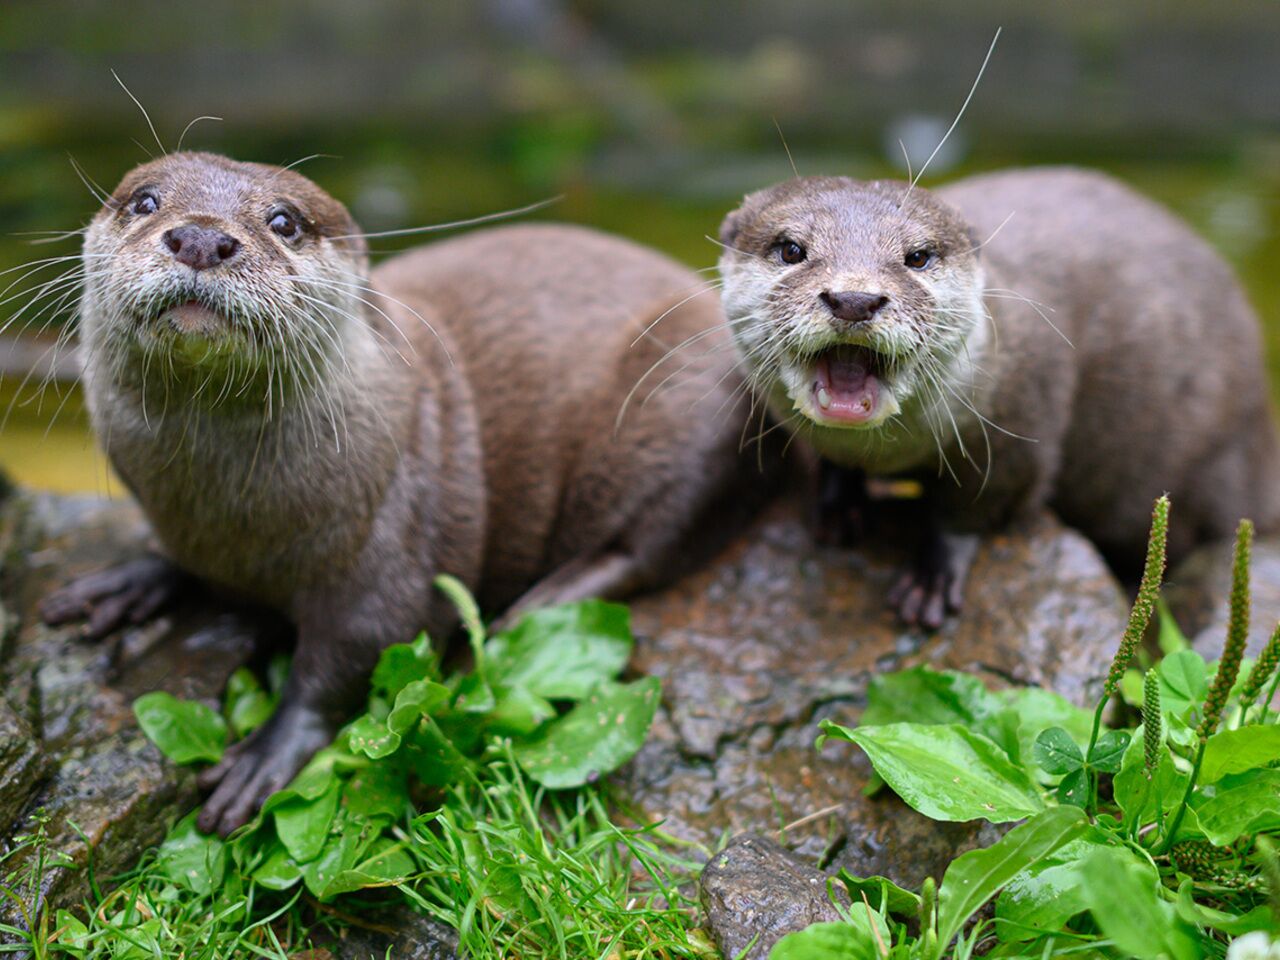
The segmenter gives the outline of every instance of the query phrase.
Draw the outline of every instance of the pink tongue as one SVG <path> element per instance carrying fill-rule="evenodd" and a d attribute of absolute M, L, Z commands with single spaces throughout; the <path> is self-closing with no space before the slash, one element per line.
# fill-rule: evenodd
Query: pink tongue
<path fill-rule="evenodd" d="M 813 400 L 820 416 L 825 419 L 850 423 L 863 423 L 874 415 L 878 404 L 880 385 L 878 379 L 865 364 L 854 358 L 832 353 L 819 358 L 815 366 L 815 382 L 813 386 Z"/>

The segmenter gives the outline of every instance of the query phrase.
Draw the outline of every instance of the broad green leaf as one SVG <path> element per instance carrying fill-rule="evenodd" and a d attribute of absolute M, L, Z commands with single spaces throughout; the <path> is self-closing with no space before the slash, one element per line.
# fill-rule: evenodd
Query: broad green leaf
<path fill-rule="evenodd" d="M 1038 765 L 1048 773 L 1058 775 L 1067 774 L 1083 766 L 1084 758 L 1079 747 L 1067 731 L 1060 727 L 1051 727 L 1041 732 L 1034 743 L 1033 758 Z"/>
<path fill-rule="evenodd" d="M 363 818 L 382 818 L 392 822 L 400 820 L 410 807 L 407 779 L 403 764 L 398 756 L 394 761 L 375 761 L 356 771 L 342 786 L 341 806 L 351 815 Z"/>
<path fill-rule="evenodd" d="M 1161 651 L 1166 657 L 1173 654 L 1190 649 L 1190 644 L 1170 611 L 1164 598 L 1157 599 L 1157 608 L 1159 629 L 1158 636 L 1158 644 Z"/>
<path fill-rule="evenodd" d="M 272 812 L 278 837 L 293 859 L 300 864 L 308 863 L 319 855 L 325 843 L 335 816 L 342 785 L 335 779 L 324 793 L 313 799 L 295 797 L 275 807 Z"/>
<path fill-rule="evenodd" d="M 1280 759 L 1280 725 L 1252 725 L 1233 730 L 1227 730 L 1216 733 L 1208 739 L 1200 773 L 1200 783 L 1213 783 L 1225 776 L 1265 766 Z"/>
<path fill-rule="evenodd" d="M 401 739 L 399 734 L 389 729 L 384 721 L 379 721 L 369 714 L 364 714 L 351 723 L 347 730 L 348 743 L 353 752 L 363 754 L 375 760 L 390 755 L 399 747 Z"/>
<path fill-rule="evenodd" d="M 486 729 L 496 734 L 523 737 L 530 735 L 540 726 L 555 715 L 555 709 L 549 701 L 522 686 L 494 686 L 495 704 L 485 720 Z"/>
<path fill-rule="evenodd" d="M 203 761 L 215 762 L 221 758 L 226 742 L 226 723 L 218 713 L 199 702 L 180 700 L 165 692 L 158 691 L 142 695 L 134 703 L 134 713 L 145 734 L 170 760 L 181 764 Z"/>
<path fill-rule="evenodd" d="M 1041 811 L 1045 805 L 1038 789 L 1024 770 L 1012 763 L 1005 752 L 989 740 L 958 725 L 927 725 L 904 723 L 849 729 L 823 720 L 819 745 L 826 736 L 849 740 L 859 745 L 868 755 L 876 771 L 903 800 L 918 811 L 936 820 L 962 821 L 980 818 L 998 823 L 1021 819 Z"/>
<path fill-rule="evenodd" d="M 632 643 L 628 608 L 596 599 L 534 611 L 525 616 L 511 629 L 492 638 L 486 645 L 487 680 L 495 687 L 523 688 L 545 700 L 581 700 L 601 682 L 615 679 L 623 670 L 631 653 Z"/>
<path fill-rule="evenodd" d="M 1098 739 L 1088 758 L 1089 763 L 1094 769 L 1107 773 L 1115 773 L 1120 769 L 1124 753 L 1130 742 L 1130 733 L 1122 730 L 1107 730 Z"/>
<path fill-rule="evenodd" d="M 1077 807 L 1083 808 L 1087 805 L 1089 780 L 1088 775 L 1083 768 L 1078 768 L 1065 776 L 1058 785 L 1056 794 L 1060 803 Z"/>
<path fill-rule="evenodd" d="M 406 766 L 420 782 L 429 786 L 446 786 L 454 783 L 471 762 L 458 750 L 453 739 L 447 736 L 432 718 L 428 717 L 406 738 L 402 752 Z"/>
<path fill-rule="evenodd" d="M 1207 668 L 1203 657 L 1191 650 L 1181 650 L 1163 658 L 1157 668 L 1160 682 L 1161 713 L 1174 715 L 1185 720 L 1191 709 L 1202 704 L 1208 689 Z"/>
<path fill-rule="evenodd" d="M 536 738 L 513 748 L 515 758 L 530 777 L 546 786 L 556 789 L 581 786 L 615 770 L 631 758 L 643 743 L 659 703 L 660 683 L 655 676 L 624 684 L 603 684 L 564 716 L 548 724 Z"/>
<path fill-rule="evenodd" d="M 1178 916 L 1183 920 L 1198 927 L 1210 927 L 1234 937 L 1258 930 L 1273 931 L 1275 922 L 1270 907 L 1262 903 L 1244 914 L 1239 915 L 1228 913 L 1202 905 L 1194 899 L 1194 882 L 1187 878 L 1179 887 L 1175 908 Z"/>
<path fill-rule="evenodd" d="M 873 914 L 880 937 L 876 938 L 865 910 L 859 902 L 850 913 L 851 922 L 825 922 L 813 924 L 802 930 L 786 935 L 773 946 L 767 960 L 881 960 L 879 943 L 890 944 L 891 938 L 888 929 L 880 917 Z"/>
<path fill-rule="evenodd" d="M 90 946 L 89 935 L 86 925 L 70 911 L 63 909 L 56 910 L 54 937 L 50 937 L 51 943 L 56 936 L 57 952 L 66 952 L 76 957 L 83 957 Z"/>
<path fill-rule="evenodd" d="M 236 739 L 242 738 L 267 721 L 274 710 L 276 701 L 267 691 L 263 690 L 256 676 L 246 668 L 242 667 L 234 671 L 228 680 L 223 712 L 231 732 Z"/>
<path fill-rule="evenodd" d="M 221 887 L 226 867 L 226 845 L 219 837 L 200 834 L 195 824 L 198 810 L 185 817 L 174 826 L 158 850 L 157 859 L 169 879 L 176 885 L 206 896 Z"/>
<path fill-rule="evenodd" d="M 431 649 L 430 643 L 425 634 L 421 634 L 412 644 L 396 644 L 384 649 L 372 676 L 371 687 L 392 701 L 403 688 L 414 681 L 439 679 L 439 661 Z"/>
<path fill-rule="evenodd" d="M 1078 707 L 1057 693 L 1038 687 L 1021 687 L 998 691 L 995 696 L 1012 710 L 1017 718 L 1020 755 L 1024 760 L 1031 757 L 1035 739 L 1042 730 L 1055 726 L 1063 727 L 1076 743 L 1086 742 L 1091 730 L 1092 714 Z"/>
<path fill-rule="evenodd" d="M 855 910 L 862 901 L 862 894 L 866 895 L 867 901 L 876 912 L 885 912 L 906 917 L 915 917 L 920 907 L 920 896 L 904 889 L 885 877 L 875 876 L 864 878 L 857 877 L 845 869 L 841 869 L 837 877 L 848 890 Z M 883 900 L 884 911 L 881 910 Z"/>
<path fill-rule="evenodd" d="M 252 873 L 253 880 L 267 889 L 280 891 L 293 887 L 302 877 L 301 867 L 289 855 L 283 845 L 275 844 L 267 857 Z"/>
<path fill-rule="evenodd" d="M 1280 827 L 1280 769 L 1256 769 L 1239 774 L 1228 776 L 1201 790 L 1193 800 L 1200 827 L 1206 837 L 1218 847 L 1232 842 L 1243 835 Z"/>
<path fill-rule="evenodd" d="M 1155 822 L 1160 814 L 1166 813 L 1179 803 L 1184 792 L 1188 775 L 1177 770 L 1168 749 L 1161 745 L 1159 765 L 1149 781 L 1146 776 L 1144 756 L 1144 726 L 1139 726 L 1124 754 L 1121 767 L 1113 781 L 1113 794 L 1124 815 L 1124 823 L 1127 828 Z"/>
<path fill-rule="evenodd" d="M 1065 844 L 1052 853 L 1031 864 L 1010 881 L 997 898 L 995 908 L 995 928 L 1000 939 L 1005 942 L 1017 942 L 1031 940 L 1046 933 L 1058 932 L 1073 917 L 1087 908 L 1084 892 L 1080 887 L 1079 862 L 1097 847 L 1105 844 L 1105 834 L 1090 826 L 1081 836 Z"/>
<path fill-rule="evenodd" d="M 399 748 L 403 735 L 433 710 L 442 705 L 449 698 L 449 690 L 444 685 L 427 680 L 415 680 L 405 685 L 396 696 L 395 701 L 384 722 L 376 721 L 369 713 L 357 719 L 348 729 L 348 742 L 352 750 L 376 760 L 388 756 Z"/>
<path fill-rule="evenodd" d="M 318 856 L 309 862 L 301 865 L 302 876 L 308 890 L 316 897 L 324 899 L 329 884 L 363 860 L 365 853 L 380 836 L 380 825 L 347 816 L 343 811 L 334 820 L 333 833 Z"/>
<path fill-rule="evenodd" d="M 406 852 L 404 843 L 384 838 L 376 841 L 362 860 L 350 869 L 343 870 L 329 882 L 320 895 L 323 900 L 341 894 L 369 888 L 391 886 L 404 881 L 416 872 L 414 859 Z"/>
<path fill-rule="evenodd" d="M 1046 809 L 1011 831 L 991 847 L 968 852 L 955 859 L 946 870 L 938 895 L 938 945 L 944 951 L 969 919 L 1003 888 L 1028 867 L 1039 862 L 1066 844 L 1082 836 L 1088 827 L 1084 812 L 1072 806 Z"/>
<path fill-rule="evenodd" d="M 1086 896 L 1091 914 L 1106 936 L 1112 940 L 1120 955 L 1146 960 L 1199 960 L 1204 954 L 1197 942 L 1194 929 L 1176 917 L 1173 906 L 1158 895 L 1159 875 L 1150 861 L 1139 860 L 1128 848 L 1103 848 L 1094 851 L 1080 866 L 1082 891 Z"/>

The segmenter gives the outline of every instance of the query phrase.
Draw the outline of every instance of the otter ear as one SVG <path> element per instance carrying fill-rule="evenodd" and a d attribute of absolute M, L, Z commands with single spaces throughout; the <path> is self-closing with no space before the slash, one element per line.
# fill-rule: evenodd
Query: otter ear
<path fill-rule="evenodd" d="M 740 207 L 727 215 L 722 222 L 719 233 L 719 240 L 724 246 L 733 247 L 745 221 L 744 207 Z"/>

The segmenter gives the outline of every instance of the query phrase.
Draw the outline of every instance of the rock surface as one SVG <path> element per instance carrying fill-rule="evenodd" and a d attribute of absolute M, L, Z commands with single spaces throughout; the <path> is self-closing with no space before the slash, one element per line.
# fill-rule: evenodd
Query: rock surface
<path fill-rule="evenodd" d="M 385 921 L 388 929 L 382 932 L 354 927 L 347 930 L 345 938 L 327 947 L 334 960 L 384 960 L 389 957 L 393 960 L 455 960 L 458 940 L 456 933 L 449 927 L 406 910 L 401 910 Z"/>
<path fill-rule="evenodd" d="M 1228 622 L 1233 542 L 1223 541 L 1199 548 L 1185 559 L 1168 577 L 1164 595 L 1175 618 L 1196 649 L 1209 660 L 1216 660 L 1221 654 Z M 1246 655 L 1253 657 L 1258 654 L 1280 622 L 1280 536 L 1255 540 L 1251 553 L 1251 621 Z"/>
<path fill-rule="evenodd" d="M 700 898 L 707 915 L 707 922 L 724 957 L 763 960 L 778 940 L 787 934 L 817 922 L 832 922 L 841 919 L 828 894 L 827 876 L 769 839 L 749 834 L 736 838 L 706 864 L 699 881 Z"/>
<path fill-rule="evenodd" d="M 872 675 L 918 664 L 976 671 L 994 685 L 1013 683 L 1048 686 L 1083 704 L 1093 696 L 1125 625 L 1126 605 L 1103 560 L 1086 540 L 1046 515 L 1024 530 L 991 538 L 980 546 L 969 580 L 964 613 L 933 635 L 901 629 L 883 601 L 898 561 L 890 544 L 855 550 L 815 547 L 794 504 L 779 503 L 708 569 L 632 606 L 637 642 L 634 668 L 663 679 L 664 701 L 652 736 L 622 780 L 642 811 L 678 835 L 712 846 L 724 832 L 767 832 L 811 859 L 915 886 L 927 875 L 937 876 L 957 851 L 996 839 L 996 829 L 986 824 L 938 824 L 916 814 L 884 790 L 871 799 L 860 796 L 872 770 L 862 754 L 849 744 L 830 743 L 820 754 L 812 748 L 820 719 L 856 720 Z"/>
<path fill-rule="evenodd" d="M 144 690 L 158 689 L 215 703 L 230 672 L 249 657 L 256 625 L 244 616 L 210 607 L 179 609 L 144 627 L 125 631 L 116 644 L 92 645 L 79 641 L 75 626 L 50 630 L 34 615 L 36 601 L 67 577 L 139 553 L 145 546 L 145 529 L 138 511 L 130 505 L 94 499 L 15 494 L 0 504 L 0 603 L 16 615 L 0 660 L 0 855 L 9 852 L 13 837 L 32 831 L 35 813 L 45 817 L 50 849 L 66 857 L 67 864 L 46 868 L 34 889 L 24 882 L 18 891 L 29 904 L 40 899 L 53 906 L 80 901 L 88 892 L 86 865 L 91 847 L 96 876 L 102 879 L 130 867 L 141 852 L 161 841 L 172 822 L 198 800 L 193 774 L 170 765 L 138 730 L 130 704 Z M 8 857 L 0 872 L 24 874 L 32 855 L 29 848 Z M 0 905 L 0 922 L 13 920 L 11 903 Z"/>

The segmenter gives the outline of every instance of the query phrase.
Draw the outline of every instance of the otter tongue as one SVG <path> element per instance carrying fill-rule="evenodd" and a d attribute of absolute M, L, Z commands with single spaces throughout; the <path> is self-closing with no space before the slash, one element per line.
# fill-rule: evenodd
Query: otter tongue
<path fill-rule="evenodd" d="M 877 408 L 880 390 L 879 380 L 869 367 L 869 358 L 864 351 L 851 352 L 833 350 L 819 357 L 815 365 L 815 381 L 813 387 L 813 399 L 821 419 L 856 424 L 871 419 Z"/>

